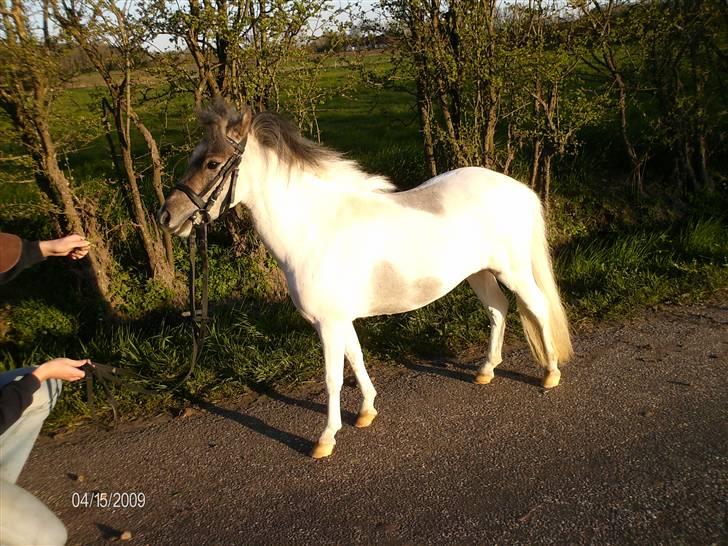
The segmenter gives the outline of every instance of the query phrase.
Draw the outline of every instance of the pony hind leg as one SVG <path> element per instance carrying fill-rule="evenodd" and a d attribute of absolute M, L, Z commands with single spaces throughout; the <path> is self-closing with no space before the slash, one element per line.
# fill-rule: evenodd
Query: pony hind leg
<path fill-rule="evenodd" d="M 326 457 L 332 454 L 335 444 L 335 435 L 341 427 L 340 393 L 343 383 L 344 353 L 346 338 L 346 325 L 339 323 L 318 323 L 317 329 L 323 345 L 325 361 L 325 377 L 328 400 L 327 425 L 310 455 L 314 458 Z"/>
<path fill-rule="evenodd" d="M 526 337 L 534 355 L 544 369 L 544 374 L 542 386 L 547 389 L 555 387 L 559 384 L 561 374 L 558 368 L 558 359 L 553 340 L 551 329 L 548 302 L 546 297 L 537 285 L 532 276 L 527 276 L 511 287 L 517 297 L 518 307 Z"/>
<path fill-rule="evenodd" d="M 502 362 L 502 349 L 508 305 L 508 301 L 500 288 L 494 275 L 489 270 L 483 270 L 470 276 L 467 280 L 479 299 L 487 309 L 490 321 L 491 328 L 487 358 L 474 379 L 475 384 L 489 384 L 494 377 L 494 368 Z"/>
<path fill-rule="evenodd" d="M 362 352 L 356 332 L 352 323 L 348 329 L 345 345 L 345 355 L 354 373 L 363 398 L 361 408 L 355 426 L 361 428 L 368 427 L 377 415 L 377 412 L 374 406 L 374 400 L 377 394 L 365 367 Z"/>

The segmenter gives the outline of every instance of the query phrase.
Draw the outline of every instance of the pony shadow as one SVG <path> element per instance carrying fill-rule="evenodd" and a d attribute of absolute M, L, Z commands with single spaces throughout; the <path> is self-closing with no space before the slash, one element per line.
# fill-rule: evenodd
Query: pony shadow
<path fill-rule="evenodd" d="M 309 455 L 314 445 L 313 442 L 295 434 L 281 430 L 268 424 L 256 417 L 242 413 L 236 410 L 226 409 L 205 401 L 197 399 L 192 401 L 197 405 L 210 413 L 232 420 L 248 428 L 253 431 L 276 441 L 295 451 L 307 456 Z"/>
<path fill-rule="evenodd" d="M 541 387 L 541 382 L 537 377 L 533 377 L 517 371 L 500 368 L 497 367 L 494 371 L 495 376 L 504 378 L 534 386 Z M 461 362 L 455 361 L 443 361 L 447 364 L 465 370 L 478 370 L 485 361 L 482 357 Z M 472 380 L 469 374 L 468 376 L 468 380 Z"/>
<path fill-rule="evenodd" d="M 99 522 L 95 522 L 95 525 L 99 531 L 103 540 L 110 541 L 115 541 L 119 540 L 122 533 L 122 531 Z"/>
<path fill-rule="evenodd" d="M 328 407 L 324 404 L 304 399 L 298 399 L 278 392 L 272 389 L 267 388 L 253 387 L 252 389 L 259 394 L 264 395 L 271 399 L 282 402 L 288 405 L 294 406 L 314 412 L 319 413 L 326 416 L 328 412 Z M 358 416 L 347 410 L 341 409 L 342 422 L 354 426 Z"/>
<path fill-rule="evenodd" d="M 422 373 L 434 374 L 456 380 L 472 383 L 475 377 L 475 369 L 470 373 L 460 370 L 470 370 L 471 366 L 465 366 L 457 362 L 443 361 L 448 367 L 435 364 L 427 364 L 407 362 L 405 365 L 408 369 Z M 511 370 L 495 368 L 495 376 L 519 382 L 541 388 L 541 382 L 538 378 L 515 371 Z M 459 369 L 452 369 L 451 365 Z"/>
<path fill-rule="evenodd" d="M 511 370 L 496 368 L 494 372 L 496 377 L 501 377 L 529 385 L 534 386 L 541 388 L 542 386 L 541 382 L 538 378 L 524 374 L 523 373 Z"/>
<path fill-rule="evenodd" d="M 409 369 L 417 372 L 438 375 L 451 379 L 472 383 L 473 382 L 474 374 L 470 374 L 439 365 L 433 364 L 429 365 L 420 363 L 405 362 L 404 366 Z"/>

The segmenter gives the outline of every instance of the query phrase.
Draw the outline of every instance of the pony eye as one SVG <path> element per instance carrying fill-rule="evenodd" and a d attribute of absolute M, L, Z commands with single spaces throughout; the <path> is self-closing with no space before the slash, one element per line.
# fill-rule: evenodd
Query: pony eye
<path fill-rule="evenodd" d="M 207 168 L 212 170 L 216 169 L 219 165 L 220 163 L 216 161 L 212 160 L 207 163 Z"/>

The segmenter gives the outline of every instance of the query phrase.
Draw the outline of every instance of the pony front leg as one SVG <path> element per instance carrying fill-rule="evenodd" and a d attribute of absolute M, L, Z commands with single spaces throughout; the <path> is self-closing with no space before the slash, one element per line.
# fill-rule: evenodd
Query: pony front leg
<path fill-rule="evenodd" d="M 335 445 L 335 434 L 341 427 L 340 394 L 343 383 L 344 351 L 346 336 L 346 325 L 326 323 L 319 323 L 317 329 L 324 348 L 326 384 L 328 399 L 328 414 L 327 425 L 310 455 L 314 458 L 319 458 L 331 456 Z"/>
<path fill-rule="evenodd" d="M 363 356 L 356 332 L 352 323 L 348 329 L 346 340 L 345 351 L 346 358 L 349 362 L 353 370 L 360 390 L 363 398 L 361 408 L 355 426 L 359 428 L 368 427 L 377 415 L 377 412 L 374 406 L 374 400 L 377 393 L 367 373 L 364 363 Z"/>

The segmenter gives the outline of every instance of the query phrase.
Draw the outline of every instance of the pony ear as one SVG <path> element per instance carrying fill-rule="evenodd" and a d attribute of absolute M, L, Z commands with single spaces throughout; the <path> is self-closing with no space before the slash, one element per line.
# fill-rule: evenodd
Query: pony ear
<path fill-rule="evenodd" d="M 247 137 L 251 127 L 253 115 L 251 108 L 246 106 L 241 114 L 228 121 L 227 129 L 227 133 L 229 137 L 239 142 Z"/>

